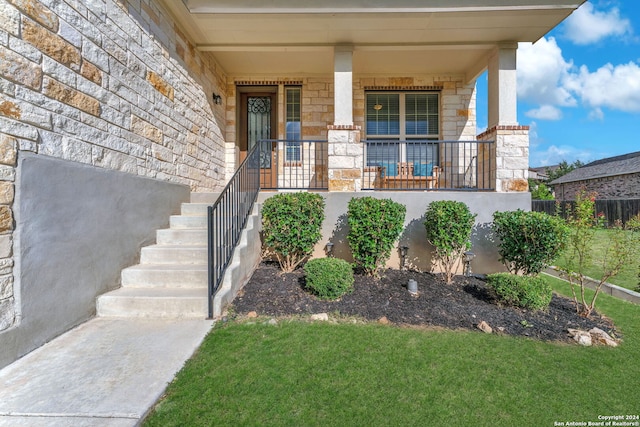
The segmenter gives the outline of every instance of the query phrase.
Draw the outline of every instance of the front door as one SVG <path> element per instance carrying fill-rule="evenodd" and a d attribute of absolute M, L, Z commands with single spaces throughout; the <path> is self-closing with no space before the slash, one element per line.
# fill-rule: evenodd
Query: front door
<path fill-rule="evenodd" d="M 260 171 L 261 183 L 261 188 L 277 188 L 277 180 L 276 143 L 264 140 L 276 140 L 277 121 L 276 110 L 277 112 L 276 93 L 266 92 L 248 92 L 241 93 L 240 139 L 240 162 L 245 159 L 248 151 L 261 141 Z"/>

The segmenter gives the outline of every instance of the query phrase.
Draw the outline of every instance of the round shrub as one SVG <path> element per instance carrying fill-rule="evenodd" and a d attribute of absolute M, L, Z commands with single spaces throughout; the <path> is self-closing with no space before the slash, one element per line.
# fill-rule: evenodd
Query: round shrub
<path fill-rule="evenodd" d="M 509 271 L 515 274 L 521 273 L 529 275 L 535 275 L 542 271 L 558 257 L 566 246 L 569 232 L 565 223 L 561 218 L 549 215 L 543 212 L 533 212 L 518 210 L 494 213 L 493 230 L 500 240 L 499 247 L 499 254 L 501 262 L 506 266 Z"/>
<path fill-rule="evenodd" d="M 529 309 L 534 310 L 546 309 L 550 304 L 552 297 L 552 289 L 548 282 L 542 277 L 538 276 L 519 276 L 508 273 L 495 273 L 487 276 L 489 286 L 494 289 L 500 300 L 507 304 Z"/>
<path fill-rule="evenodd" d="M 306 275 L 306 287 L 321 299 L 330 300 L 334 300 L 353 290 L 354 278 L 352 266 L 347 261 L 336 258 L 319 258 L 308 261 L 303 268 Z"/>
<path fill-rule="evenodd" d="M 384 267 L 386 261 L 390 256 L 393 245 L 402 232 L 406 211 L 405 206 L 390 199 L 379 199 L 368 196 L 359 198 L 352 198 L 348 205 L 348 220 L 349 230 L 347 238 L 356 264 L 364 270 L 367 275 L 377 275 L 379 270 Z"/>
<path fill-rule="evenodd" d="M 321 237 L 321 226 L 324 219 L 324 210 L 325 202 L 321 195 L 314 193 L 301 192 L 299 193 L 283 193 L 275 195 L 265 201 L 262 208 L 262 228 L 263 240 L 268 252 L 275 254 L 282 270 L 286 272 L 291 272 L 312 253 L 314 247 Z"/>

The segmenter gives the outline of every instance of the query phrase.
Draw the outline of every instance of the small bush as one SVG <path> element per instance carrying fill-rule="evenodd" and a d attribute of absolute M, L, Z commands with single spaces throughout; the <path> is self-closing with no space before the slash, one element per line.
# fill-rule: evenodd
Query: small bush
<path fill-rule="evenodd" d="M 541 212 L 527 212 L 520 210 L 503 212 L 495 212 L 493 216 L 494 220 L 492 227 L 494 232 L 500 238 L 499 249 L 500 260 L 510 272 L 515 274 L 522 273 L 529 275 L 536 275 L 551 264 L 562 252 L 567 243 L 569 231 L 564 221 L 560 218 Z"/>
<path fill-rule="evenodd" d="M 402 231 L 406 212 L 406 206 L 388 199 L 378 199 L 371 197 L 363 197 L 361 198 L 352 198 L 348 205 L 348 216 L 349 232 L 347 237 L 357 266 L 361 267 L 369 275 L 377 275 L 379 270 L 384 267 L 386 261 L 390 256 L 393 245 Z"/>
<path fill-rule="evenodd" d="M 317 296 L 322 299 L 330 300 L 334 300 L 353 290 L 354 278 L 352 267 L 347 261 L 336 258 L 319 258 L 308 261 L 303 268 L 306 275 L 306 286 Z"/>
<path fill-rule="evenodd" d="M 546 309 L 550 304 L 552 297 L 552 289 L 548 282 L 542 277 L 538 276 L 519 276 L 508 273 L 495 273 L 487 276 L 489 286 L 494 289 L 500 300 L 507 304 L 529 309 L 534 310 Z"/>
<path fill-rule="evenodd" d="M 464 252 L 470 249 L 471 245 L 470 239 L 476 215 L 471 213 L 467 205 L 462 202 L 450 201 L 436 201 L 431 202 L 425 214 L 424 224 L 426 229 L 427 241 L 435 247 L 434 261 L 444 271 L 447 284 L 451 282 L 455 271 L 460 262 Z"/>
<path fill-rule="evenodd" d="M 278 194 L 266 200 L 262 208 L 262 226 L 263 240 L 268 253 L 274 253 L 282 270 L 286 272 L 291 272 L 305 259 L 311 254 L 314 246 L 321 239 L 321 226 L 324 219 L 324 200 L 320 194 L 302 192 L 298 193 L 286 193 Z"/>

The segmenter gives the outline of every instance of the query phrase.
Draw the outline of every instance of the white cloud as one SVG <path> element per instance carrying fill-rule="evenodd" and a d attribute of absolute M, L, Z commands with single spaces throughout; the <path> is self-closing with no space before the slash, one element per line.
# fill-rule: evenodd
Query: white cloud
<path fill-rule="evenodd" d="M 605 107 L 626 112 L 640 112 L 640 66 L 636 63 L 632 62 L 619 65 L 606 64 L 594 72 L 590 72 L 586 66 L 580 67 L 579 73 L 572 76 L 568 85 L 571 91 L 577 94 L 585 105 L 595 108 Z"/>
<path fill-rule="evenodd" d="M 559 107 L 576 107 L 580 104 L 592 109 L 588 118 L 602 120 L 604 116 L 603 108 L 633 113 L 640 113 L 640 63 L 632 62 L 617 65 L 607 64 L 592 72 L 584 65 L 577 69 L 572 63 L 564 58 L 562 51 L 554 38 L 541 38 L 536 44 L 524 43 L 519 44 L 517 61 L 518 73 L 518 99 L 531 104 L 537 104 L 539 108 L 528 111 L 526 116 L 541 120 L 558 120 L 563 116 Z"/>
<path fill-rule="evenodd" d="M 565 35 L 574 43 L 580 45 L 584 45 L 596 43 L 608 37 L 620 37 L 622 38 L 633 35 L 633 29 L 629 20 L 621 17 L 619 9 L 614 7 L 607 11 L 597 11 L 592 3 L 586 2 L 571 15 L 565 22 Z"/>
<path fill-rule="evenodd" d="M 518 95 L 519 99 L 540 105 L 575 106 L 577 102 L 573 95 L 564 87 L 564 83 L 567 79 L 573 66 L 571 62 L 567 62 L 563 57 L 562 52 L 552 36 L 550 39 L 543 38 L 534 44 L 528 43 L 520 43 L 517 56 L 518 84 Z"/>
<path fill-rule="evenodd" d="M 594 109 L 590 111 L 588 118 L 594 121 L 598 120 L 599 121 L 603 121 L 604 119 L 604 114 L 601 108 L 594 108 Z"/>
<path fill-rule="evenodd" d="M 541 142 L 539 139 L 538 133 L 537 131 L 538 127 L 537 122 L 533 121 L 529 124 L 529 131 L 530 147 L 533 148 L 537 147 Z"/>
<path fill-rule="evenodd" d="M 595 160 L 596 156 L 593 152 L 587 151 L 578 147 L 566 145 L 558 146 L 552 145 L 544 150 L 536 150 L 530 152 L 530 165 L 535 167 L 556 165 L 563 161 L 567 161 L 569 164 L 579 160 L 585 163 Z"/>
<path fill-rule="evenodd" d="M 541 120 L 560 120 L 562 117 L 562 111 L 559 109 L 551 105 L 543 105 L 539 108 L 530 110 L 524 114 L 528 117 Z"/>

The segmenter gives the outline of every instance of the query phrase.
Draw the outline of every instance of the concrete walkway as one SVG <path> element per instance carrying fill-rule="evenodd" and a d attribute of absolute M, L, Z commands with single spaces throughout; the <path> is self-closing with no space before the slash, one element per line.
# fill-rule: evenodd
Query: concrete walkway
<path fill-rule="evenodd" d="M 178 320 L 94 318 L 50 342 L 8 366 L 0 370 L 0 426 L 18 427 L 23 426 L 112 426 L 116 427 L 135 426 L 139 424 L 186 361 L 198 347 L 214 323 L 206 320 Z"/>

